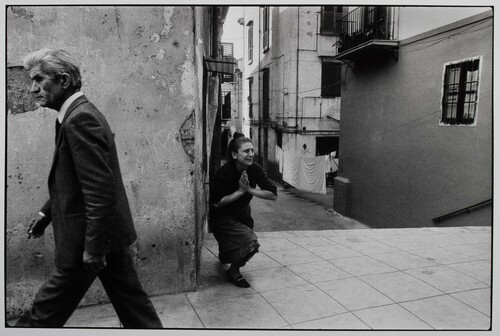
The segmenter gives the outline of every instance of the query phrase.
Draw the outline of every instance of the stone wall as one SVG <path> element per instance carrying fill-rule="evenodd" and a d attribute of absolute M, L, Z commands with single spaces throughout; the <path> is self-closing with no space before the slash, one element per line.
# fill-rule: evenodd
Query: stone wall
<path fill-rule="evenodd" d="M 137 242 L 137 267 L 144 286 L 150 295 L 192 290 L 196 287 L 197 222 L 195 188 L 203 190 L 202 174 L 196 173 L 195 156 L 195 140 L 201 137 L 201 129 L 195 125 L 200 106 L 198 85 L 200 62 L 196 60 L 194 8 L 187 6 L 176 7 L 86 6 L 7 7 L 7 42 L 8 106 L 7 127 L 6 282 L 7 316 L 14 316 L 29 306 L 36 291 L 53 266 L 53 236 L 50 227 L 41 239 L 27 240 L 26 226 L 48 197 L 47 180 L 53 152 L 55 111 L 36 107 L 29 96 L 29 80 L 21 68 L 23 56 L 42 47 L 65 49 L 73 55 L 81 67 L 83 79 L 82 91 L 106 116 L 114 132 L 125 185 L 139 238 Z M 108 300 L 100 284 L 97 280 L 81 304 L 90 304 Z"/>

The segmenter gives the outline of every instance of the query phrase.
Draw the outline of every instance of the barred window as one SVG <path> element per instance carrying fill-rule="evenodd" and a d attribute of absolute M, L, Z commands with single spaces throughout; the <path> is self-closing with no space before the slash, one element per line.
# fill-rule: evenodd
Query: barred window
<path fill-rule="evenodd" d="M 480 58 L 474 58 L 458 62 L 453 62 L 445 65 L 443 84 L 442 111 L 441 124 L 450 125 L 472 125 L 476 122 L 479 81 Z"/>

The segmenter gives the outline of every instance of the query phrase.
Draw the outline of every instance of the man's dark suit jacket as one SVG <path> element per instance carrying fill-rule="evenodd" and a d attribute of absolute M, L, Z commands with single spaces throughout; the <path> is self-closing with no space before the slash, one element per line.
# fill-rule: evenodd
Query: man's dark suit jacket
<path fill-rule="evenodd" d="M 133 243 L 137 238 L 120 170 L 113 134 L 105 118 L 85 96 L 81 96 L 70 105 L 61 124 L 57 138 L 53 162 L 48 181 L 50 200 L 40 210 L 52 219 L 55 243 L 55 267 L 66 269 L 81 266 L 84 248 L 89 253 L 100 254 L 118 252 Z"/>

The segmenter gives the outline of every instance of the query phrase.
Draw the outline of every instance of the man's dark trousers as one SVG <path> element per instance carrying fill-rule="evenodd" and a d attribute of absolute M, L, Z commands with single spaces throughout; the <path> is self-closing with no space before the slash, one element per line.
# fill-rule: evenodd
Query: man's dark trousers
<path fill-rule="evenodd" d="M 149 298 L 142 288 L 137 275 L 130 252 L 126 251 L 121 253 L 115 253 L 106 256 L 107 267 L 97 274 L 124 328 L 162 328 L 162 325 L 154 308 Z M 55 268 L 52 274 L 47 280 L 36 295 L 32 308 L 17 322 L 16 326 L 43 327 L 63 327 L 72 314 L 95 279 L 97 275 L 88 273 L 82 266 L 77 269 L 67 270 Z"/>
<path fill-rule="evenodd" d="M 85 271 L 83 261 L 84 251 L 91 254 L 106 256 L 107 266 L 97 274 L 101 281 L 124 327 L 129 328 L 161 328 L 161 323 L 152 304 L 140 283 L 129 252 L 130 245 L 136 241 L 137 237 L 119 166 L 118 157 L 114 136 L 104 116 L 82 95 L 74 100 L 69 106 L 57 131 L 56 142 L 53 161 L 48 180 L 50 198 L 40 210 L 52 223 L 55 245 L 54 258 L 55 270 L 44 284 L 35 298 L 33 308 L 21 319 L 17 325 L 60 327 L 68 320 L 96 276 Z"/>

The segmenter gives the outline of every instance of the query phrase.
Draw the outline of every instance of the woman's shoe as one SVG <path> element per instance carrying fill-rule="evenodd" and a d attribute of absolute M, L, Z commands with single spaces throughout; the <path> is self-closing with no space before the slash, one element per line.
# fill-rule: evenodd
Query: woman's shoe
<path fill-rule="evenodd" d="M 230 275 L 228 270 L 226 273 L 226 277 L 228 281 L 233 283 L 234 284 L 239 287 L 248 288 L 250 287 L 250 284 L 244 279 L 242 275 L 239 275 L 239 276 L 235 278 Z"/>

